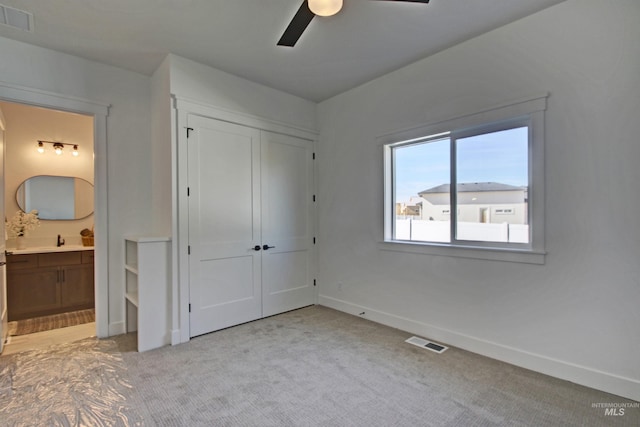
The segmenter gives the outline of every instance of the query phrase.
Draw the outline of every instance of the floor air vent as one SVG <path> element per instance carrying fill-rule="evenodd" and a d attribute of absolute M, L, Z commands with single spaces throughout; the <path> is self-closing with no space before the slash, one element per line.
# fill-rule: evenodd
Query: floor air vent
<path fill-rule="evenodd" d="M 437 353 L 442 353 L 449 348 L 445 346 L 414 336 L 404 341 L 406 342 L 422 348 L 426 348 L 427 349 Z"/>

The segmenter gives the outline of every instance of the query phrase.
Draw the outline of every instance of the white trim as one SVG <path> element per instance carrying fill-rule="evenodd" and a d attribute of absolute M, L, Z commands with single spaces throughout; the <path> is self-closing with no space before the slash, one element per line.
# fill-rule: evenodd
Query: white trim
<path fill-rule="evenodd" d="M 34 106 L 38 106 L 79 113 L 84 114 L 90 114 L 103 116 L 107 116 L 110 105 L 108 104 L 65 95 L 33 88 L 8 83 L 4 82 L 0 82 L 0 91 L 2 99 L 6 101 L 11 101 Z"/>
<path fill-rule="evenodd" d="M 6 267 L 2 269 L 0 280 L 0 286 L 2 286 L 0 298 L 0 305 L 2 309 L 0 312 L 0 353 L 2 353 L 5 345 L 5 341 L 9 342 L 10 336 L 8 333 L 8 317 L 7 296 Z M 6 145 L 4 140 L 5 120 L 2 110 L 0 108 L 0 170 L 2 170 L 2 176 L 0 176 L 0 185 L 5 185 L 4 172 L 5 174 Z M 6 251 L 6 242 L 4 239 L 0 241 L 0 247 L 2 251 Z M 0 194 L 3 198 L 5 196 L 4 187 L 0 190 Z M 4 203 L 0 203 L 3 207 L 4 207 Z M 6 255 L 2 259 L 6 260 Z M 0 212 L 3 214 L 6 212 Z"/>
<path fill-rule="evenodd" d="M 174 329 L 170 331 L 171 346 L 176 345 L 181 343 L 181 333 L 180 329 Z"/>
<path fill-rule="evenodd" d="M 96 237 L 95 256 L 95 294 L 96 316 L 96 334 L 100 339 L 112 335 L 109 320 L 109 264 L 108 201 L 107 156 L 107 118 L 110 106 L 106 104 L 36 89 L 0 82 L 0 99 L 6 101 L 93 116 L 94 120 L 94 185 L 95 189 L 94 216 L 94 228 Z"/>
<path fill-rule="evenodd" d="M 527 97 L 521 98 L 511 101 L 498 104 L 481 110 L 468 113 L 400 129 L 383 134 L 376 138 L 380 146 L 401 141 L 408 141 L 412 139 L 420 139 L 430 135 L 442 134 L 450 132 L 453 128 L 457 129 L 482 125 L 482 124 L 530 114 L 534 112 L 546 110 L 546 101 L 550 94 L 545 92 Z"/>
<path fill-rule="evenodd" d="M 173 239 L 170 250 L 171 258 L 171 345 L 176 345 L 183 342 L 180 326 L 181 324 L 181 293 L 179 265 L 179 212 L 177 199 L 179 179 L 178 174 L 178 144 L 176 144 L 178 120 L 178 112 L 175 106 L 175 100 L 172 96 L 169 101 L 171 104 L 170 109 L 171 115 L 170 119 L 171 131 L 171 194 L 175 196 L 171 198 L 171 227 Z"/>
<path fill-rule="evenodd" d="M 114 336 L 124 334 L 126 333 L 126 322 L 124 321 L 118 321 L 120 322 L 116 322 L 109 324 L 108 330 L 109 332 L 109 336 Z"/>
<path fill-rule="evenodd" d="M 640 401 L 640 381 L 605 372 L 557 359 L 526 351 L 417 321 L 326 296 L 320 295 L 318 304 L 357 316 L 364 312 L 360 317 L 413 334 L 419 335 L 435 341 L 440 342 L 498 360 L 564 380 L 631 399 Z"/>
<path fill-rule="evenodd" d="M 377 243 L 380 250 L 430 255 L 475 259 L 524 263 L 544 265 L 546 252 L 540 252 L 529 250 L 520 250 L 509 248 L 473 247 L 473 246 L 443 244 L 432 243 L 426 244 L 422 242 L 385 241 Z"/>
<path fill-rule="evenodd" d="M 312 227 L 314 240 L 312 245 L 313 251 L 312 262 L 313 264 L 311 268 L 313 278 L 315 287 L 314 292 L 314 304 L 318 304 L 319 290 L 319 286 L 317 282 L 319 277 L 319 255 L 318 244 L 320 239 L 319 230 L 319 217 L 318 212 L 319 202 L 317 201 L 312 204 L 312 213 L 313 223 Z M 313 185 L 312 183 L 313 194 L 317 196 L 319 193 L 319 181 L 317 178 L 319 174 L 317 150 L 318 140 L 317 137 L 312 143 L 313 156 L 312 165 L 312 177 Z"/>
<path fill-rule="evenodd" d="M 173 326 L 180 331 L 180 343 L 188 342 L 190 338 L 189 296 L 190 292 L 189 284 L 188 233 L 188 199 L 185 190 L 188 184 L 188 149 L 187 144 L 188 110 L 177 108 L 176 101 L 177 124 L 175 136 L 172 140 L 174 158 L 171 162 L 176 165 L 177 173 L 177 188 L 172 202 L 175 206 L 176 220 L 173 225 L 172 233 L 174 238 L 177 263 L 178 285 L 178 298 L 173 305 L 177 310 L 179 318 L 179 324 Z"/>
<path fill-rule="evenodd" d="M 125 235 L 123 240 L 127 240 L 138 243 L 164 242 L 171 242 L 171 236 L 159 236 L 151 235 L 153 236 L 145 235 Z"/>
<path fill-rule="evenodd" d="M 315 141 L 318 136 L 316 131 L 291 124 L 248 114 L 229 110 L 219 107 L 210 105 L 194 100 L 177 95 L 173 95 L 176 104 L 176 108 L 180 111 L 187 111 L 191 114 L 215 119 L 267 131 L 298 137 L 304 139 Z"/>

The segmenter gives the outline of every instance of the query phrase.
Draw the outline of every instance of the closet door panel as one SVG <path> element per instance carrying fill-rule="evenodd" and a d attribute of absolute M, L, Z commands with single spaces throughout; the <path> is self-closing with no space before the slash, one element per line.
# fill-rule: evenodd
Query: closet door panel
<path fill-rule="evenodd" d="M 189 270 L 191 311 L 190 316 L 190 336 L 199 335 L 262 317 L 261 278 L 261 265 L 260 252 L 253 249 L 256 245 L 260 245 L 260 133 L 253 129 L 203 117 L 189 116 L 189 125 L 193 130 L 188 140 L 189 220 Z"/>
<path fill-rule="evenodd" d="M 312 141 L 263 131 L 261 135 L 262 145 L 262 239 L 267 248 L 262 255 L 263 315 L 267 316 L 314 304 L 313 280 L 311 276 L 311 265 L 313 240 L 312 229 L 313 196 L 312 189 Z"/>

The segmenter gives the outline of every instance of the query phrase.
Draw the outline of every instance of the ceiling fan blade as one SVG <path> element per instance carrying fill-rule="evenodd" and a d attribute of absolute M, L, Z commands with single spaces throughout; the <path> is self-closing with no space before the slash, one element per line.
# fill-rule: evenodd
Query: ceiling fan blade
<path fill-rule="evenodd" d="M 304 0 L 297 12 L 294 16 L 280 39 L 276 45 L 282 46 L 293 47 L 301 36 L 315 15 L 308 7 L 308 1 Z"/>

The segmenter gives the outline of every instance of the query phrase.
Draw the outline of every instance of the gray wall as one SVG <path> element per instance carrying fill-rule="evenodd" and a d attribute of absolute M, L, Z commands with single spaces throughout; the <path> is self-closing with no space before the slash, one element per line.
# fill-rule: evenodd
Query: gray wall
<path fill-rule="evenodd" d="M 637 224 L 640 145 L 640 81 L 640 3 L 635 0 L 603 2 L 596 0 L 570 0 L 459 45 L 319 104 L 318 120 L 320 129 L 319 158 L 331 160 L 319 163 L 319 288 L 321 303 L 370 318 L 514 363 L 640 400 L 640 311 L 637 306 L 640 299 L 640 228 Z M 406 128 L 444 120 L 542 92 L 550 92 L 546 117 L 546 265 L 536 265 L 381 251 L 383 219 L 382 150 L 375 137 Z"/>

